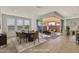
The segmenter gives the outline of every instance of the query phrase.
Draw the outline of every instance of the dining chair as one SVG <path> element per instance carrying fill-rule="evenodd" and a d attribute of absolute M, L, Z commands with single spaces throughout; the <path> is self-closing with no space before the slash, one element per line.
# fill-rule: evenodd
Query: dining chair
<path fill-rule="evenodd" d="M 35 42 L 37 38 L 39 43 L 39 32 L 37 30 L 34 34 L 33 38 L 34 38 L 33 42 L 34 40 L 34 44 L 35 46 Z"/>
<path fill-rule="evenodd" d="M 17 38 L 19 43 L 21 44 L 23 37 L 22 33 L 20 32 L 16 32 L 16 37 L 19 37 Z"/>
<path fill-rule="evenodd" d="M 20 41 L 20 32 L 16 32 L 16 38 L 19 43 Z"/>
<path fill-rule="evenodd" d="M 26 42 L 28 42 L 28 35 L 26 33 L 22 32 L 22 39 Z"/>
<path fill-rule="evenodd" d="M 39 43 L 39 33 L 40 32 L 36 31 L 36 40 L 37 38 Z"/>

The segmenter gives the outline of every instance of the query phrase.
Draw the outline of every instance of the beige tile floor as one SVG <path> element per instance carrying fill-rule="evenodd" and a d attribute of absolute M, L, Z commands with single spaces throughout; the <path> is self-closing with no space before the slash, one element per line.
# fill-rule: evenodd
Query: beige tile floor
<path fill-rule="evenodd" d="M 23 53 L 42 53 L 40 52 L 45 53 L 62 53 L 60 52 L 65 53 L 70 53 L 79 52 L 79 45 L 77 45 L 75 40 L 75 36 L 73 36 L 67 37 L 62 35 L 58 37 L 55 39 L 51 39 L 53 38 L 46 39 L 47 41 L 41 44 L 27 50 L 24 50 Z M 11 40 L 7 41 L 9 42 L 7 47 L 5 48 L 0 48 L 0 52 L 9 53 L 17 53 L 16 46 L 15 48 L 14 44 L 10 43 Z"/>
<path fill-rule="evenodd" d="M 61 36 L 55 39 L 50 38 L 52 39 L 48 39 L 48 41 L 44 43 L 30 49 L 26 51 L 23 52 L 43 52 L 46 53 L 44 52 L 51 53 L 60 53 L 58 52 L 66 53 L 70 53 L 79 52 L 79 45 L 77 45 L 75 40 L 75 36 L 65 37 L 67 36 Z"/>

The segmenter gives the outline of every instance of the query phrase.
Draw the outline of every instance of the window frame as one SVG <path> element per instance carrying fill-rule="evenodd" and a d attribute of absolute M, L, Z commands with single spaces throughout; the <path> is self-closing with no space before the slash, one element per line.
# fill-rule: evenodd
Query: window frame
<path fill-rule="evenodd" d="M 11 18 L 11 17 L 15 19 L 15 25 L 14 26 L 15 26 L 15 29 L 12 30 L 11 31 L 17 31 L 19 29 L 17 28 L 17 21 L 18 19 L 22 19 L 23 20 L 23 25 L 22 26 L 23 28 L 22 29 L 26 29 L 24 28 L 24 20 L 29 20 L 30 24 L 29 24 L 29 27 L 31 27 L 31 18 L 25 18 L 26 17 L 14 16 L 14 15 L 2 14 L 2 17 L 3 17 L 3 21 L 5 21 L 5 23 L 6 25 L 3 26 L 6 26 L 7 32 L 10 32 L 10 30 L 8 29 L 8 25 L 7 25 L 7 19 L 9 17 Z M 6 20 L 6 21 L 5 20 Z M 3 22 L 4 23 L 4 22 Z M 6 25 L 7 25 L 7 26 Z"/>

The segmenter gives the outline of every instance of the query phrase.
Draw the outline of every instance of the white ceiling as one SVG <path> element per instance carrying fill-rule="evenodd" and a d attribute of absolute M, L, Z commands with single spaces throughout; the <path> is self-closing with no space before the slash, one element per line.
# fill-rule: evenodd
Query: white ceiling
<path fill-rule="evenodd" d="M 79 7 L 77 6 L 72 6 L 74 7 L 70 6 L 0 6 L 1 10 L 2 13 L 9 14 L 22 16 L 27 17 L 37 16 L 45 14 L 51 12 L 56 11 L 65 17 L 79 17 Z"/>
<path fill-rule="evenodd" d="M 45 7 L 47 8 L 41 9 L 42 10 L 38 13 L 41 15 L 42 14 L 48 13 L 54 11 L 56 11 L 60 14 L 65 17 L 79 17 L 79 7 L 77 6 L 72 6 L 74 7 L 70 6 L 61 6 L 63 7 L 57 6 L 52 6 L 54 7 L 51 6 L 49 7 Z"/>

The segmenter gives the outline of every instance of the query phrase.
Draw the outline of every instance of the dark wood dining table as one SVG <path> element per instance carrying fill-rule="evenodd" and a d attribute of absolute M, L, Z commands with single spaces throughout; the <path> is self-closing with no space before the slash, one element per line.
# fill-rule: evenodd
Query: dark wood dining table
<path fill-rule="evenodd" d="M 35 32 L 23 32 L 26 37 L 26 40 L 27 38 L 29 42 L 32 42 L 34 40 L 34 36 Z M 19 33 L 23 33 L 21 32 L 16 32 Z"/>
<path fill-rule="evenodd" d="M 31 42 L 34 40 L 34 36 L 35 32 L 24 32 L 26 36 L 26 37 L 30 43 Z"/>

